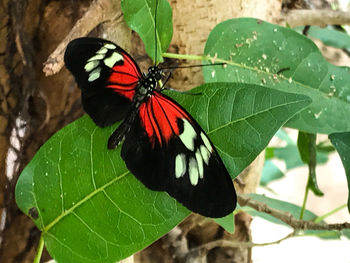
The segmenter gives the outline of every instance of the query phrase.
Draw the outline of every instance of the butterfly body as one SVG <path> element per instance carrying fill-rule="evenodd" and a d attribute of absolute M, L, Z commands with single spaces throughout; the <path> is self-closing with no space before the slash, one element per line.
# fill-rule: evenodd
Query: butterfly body
<path fill-rule="evenodd" d="M 121 156 L 129 170 L 149 189 L 159 191 L 165 191 L 191 210 L 209 217 L 222 217 L 232 212 L 236 205 L 236 193 L 231 179 L 216 149 L 204 131 L 186 110 L 171 98 L 161 93 L 161 89 L 157 85 L 162 75 L 162 70 L 156 66 L 150 67 L 147 74 L 142 73 L 136 63 L 128 53 L 115 44 L 106 40 L 95 38 L 81 38 L 72 41 L 68 46 L 65 55 L 65 64 L 72 73 L 82 91 L 82 103 L 85 110 L 99 127 L 104 127 L 123 120 L 108 140 L 108 148 L 112 149 L 122 142 Z"/>

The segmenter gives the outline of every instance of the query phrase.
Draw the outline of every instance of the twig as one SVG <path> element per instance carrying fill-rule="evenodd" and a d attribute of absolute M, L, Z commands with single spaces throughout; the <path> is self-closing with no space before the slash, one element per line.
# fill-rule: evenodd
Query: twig
<path fill-rule="evenodd" d="M 291 28 L 292 27 L 310 25 L 320 26 L 323 27 L 327 25 L 350 25 L 350 13 L 348 12 L 330 10 L 326 10 L 292 10 L 287 13 L 285 19 Z"/>
<path fill-rule="evenodd" d="M 238 195 L 238 201 L 241 206 L 247 206 L 253 208 L 258 211 L 263 212 L 272 216 L 284 222 L 296 230 L 298 229 L 303 230 L 341 230 L 350 228 L 350 223 L 347 222 L 343 223 L 334 224 L 318 223 L 311 221 L 296 219 L 292 214 L 269 207 L 265 203 L 253 200 L 248 196 Z"/>
<path fill-rule="evenodd" d="M 189 251 L 189 253 L 195 253 L 200 250 L 204 249 L 208 251 L 216 247 L 226 247 L 239 248 L 243 249 L 255 247 L 260 246 L 260 247 L 278 244 L 285 240 L 290 238 L 296 236 L 297 232 L 293 230 L 293 232 L 282 238 L 278 240 L 271 242 L 262 243 L 244 242 L 239 242 L 222 239 L 213 241 L 194 248 Z"/>
<path fill-rule="evenodd" d="M 43 71 L 47 77 L 48 76 L 53 75 L 60 71 L 64 64 L 63 59 L 65 49 L 68 43 L 75 38 L 87 35 L 91 31 L 97 26 L 102 23 L 106 21 L 111 20 L 115 17 L 121 16 L 122 14 L 120 9 L 115 2 L 118 1 L 104 0 L 95 0 L 90 6 L 82 18 L 78 20 L 72 29 L 62 42 L 58 45 L 56 49 L 48 58 L 44 65 Z"/>

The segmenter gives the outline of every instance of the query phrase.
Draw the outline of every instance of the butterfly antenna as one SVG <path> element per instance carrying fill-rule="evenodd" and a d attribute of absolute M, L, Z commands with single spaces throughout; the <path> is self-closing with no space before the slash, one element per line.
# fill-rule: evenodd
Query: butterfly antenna
<path fill-rule="evenodd" d="M 156 28 L 157 24 L 157 12 L 158 4 L 158 0 L 156 0 L 155 3 L 156 3 L 155 6 L 154 22 L 155 26 L 154 32 L 155 40 L 155 53 L 154 64 L 156 67 L 157 61 L 157 26 Z"/>

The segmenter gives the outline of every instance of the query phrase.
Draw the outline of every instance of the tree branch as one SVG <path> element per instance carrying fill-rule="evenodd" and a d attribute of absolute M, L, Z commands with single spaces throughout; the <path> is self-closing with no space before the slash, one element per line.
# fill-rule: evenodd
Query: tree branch
<path fill-rule="evenodd" d="M 347 222 L 343 223 L 336 224 L 316 223 L 312 221 L 308 221 L 304 220 L 296 219 L 292 214 L 269 207 L 265 203 L 254 200 L 247 196 L 242 195 L 238 195 L 238 201 L 241 206 L 247 206 L 253 208 L 258 211 L 268 214 L 284 222 L 296 230 L 298 229 L 303 230 L 341 230 L 350 228 L 350 223 Z"/>
<path fill-rule="evenodd" d="M 293 27 L 300 26 L 311 25 L 324 27 L 328 25 L 350 25 L 350 13 L 348 12 L 329 10 L 303 10 L 298 10 L 291 10 L 286 14 L 285 19 L 289 26 L 293 28 Z"/>
<path fill-rule="evenodd" d="M 64 39 L 57 47 L 55 51 L 50 55 L 44 65 L 43 71 L 47 77 L 48 76 L 53 75 L 60 71 L 64 63 L 63 58 L 65 49 L 68 43 L 75 38 L 87 35 L 91 31 L 97 26 L 102 23 L 106 21 L 111 20 L 122 15 L 121 10 L 115 6 L 117 1 L 105 0 L 95 0 L 90 6 L 82 18 L 79 19 L 69 33 Z M 115 11 L 118 10 L 118 12 Z"/>
<path fill-rule="evenodd" d="M 283 241 L 292 237 L 296 236 L 297 232 L 293 230 L 293 232 L 278 240 L 271 242 L 262 243 L 244 242 L 238 242 L 222 239 L 213 241 L 194 248 L 190 250 L 189 249 L 188 255 L 196 253 L 201 250 L 205 250 L 208 251 L 214 248 L 219 247 L 224 247 L 239 248 L 243 249 L 255 247 L 259 246 L 259 247 L 272 245 L 279 244 Z"/>

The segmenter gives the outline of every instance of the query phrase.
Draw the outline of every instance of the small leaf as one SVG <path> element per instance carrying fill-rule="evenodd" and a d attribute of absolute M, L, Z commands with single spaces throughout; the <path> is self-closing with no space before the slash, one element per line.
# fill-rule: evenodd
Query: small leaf
<path fill-rule="evenodd" d="M 302 161 L 306 164 L 308 164 L 310 161 L 310 139 L 309 134 L 301 131 L 299 131 L 298 135 L 297 144 L 300 156 Z"/>
<path fill-rule="evenodd" d="M 328 133 L 350 131 L 350 123 L 348 119 L 350 113 L 350 79 L 349 68 L 335 66 L 327 62 L 313 42 L 307 38 L 290 29 L 271 24 L 257 19 L 245 18 L 227 20 L 217 25 L 210 34 L 205 48 L 204 53 L 216 58 L 218 62 L 227 62 L 227 67 L 223 68 L 218 66 L 208 67 L 203 67 L 205 82 L 235 82 L 262 85 L 278 90 L 307 95 L 312 99 L 313 103 L 307 108 L 292 118 L 286 125 L 310 133 Z"/>
<path fill-rule="evenodd" d="M 329 138 L 339 154 L 343 164 L 345 171 L 347 179 L 349 192 L 348 199 L 348 209 L 350 213 L 350 160 L 350 132 L 346 132 L 344 133 L 336 133 L 329 135 Z"/>
<path fill-rule="evenodd" d="M 309 172 L 308 183 L 308 188 L 313 191 L 314 194 L 318 196 L 324 196 L 323 192 L 319 189 L 317 182 L 316 173 L 316 134 L 304 133 L 306 132 L 299 131 L 297 144 L 300 156 L 303 162 L 308 165 Z"/>
<path fill-rule="evenodd" d="M 194 116 L 201 126 L 208 134 L 215 145 L 226 167 L 231 175 L 235 177 L 247 166 L 248 166 L 267 145 L 270 140 L 280 127 L 290 118 L 311 103 L 310 99 L 306 96 L 283 92 L 261 86 L 236 83 L 212 83 L 205 84 L 193 90 L 193 92 L 203 94 L 199 96 L 188 96 L 172 91 L 168 91 L 168 95 L 172 97 L 188 110 Z"/>
<path fill-rule="evenodd" d="M 213 220 L 227 231 L 231 233 L 234 233 L 235 229 L 235 226 L 234 213 L 230 213 L 230 214 L 222 218 L 217 218 L 213 219 Z M 237 206 L 236 210 L 238 208 Z"/>
<path fill-rule="evenodd" d="M 322 28 L 321 28 L 317 26 L 310 26 L 307 32 L 307 36 L 313 38 L 318 39 L 324 43 L 326 45 L 331 46 L 342 49 L 345 48 L 350 48 L 350 37 L 347 33 L 336 30 L 330 27 Z M 302 32 L 302 31 L 304 27 L 293 28 L 298 32 Z"/>
<path fill-rule="evenodd" d="M 129 27 L 139 34 L 145 46 L 146 52 L 154 61 L 163 62 L 162 53 L 167 50 L 171 41 L 173 32 L 172 17 L 172 10 L 167 0 L 158 0 L 158 4 L 156 16 L 156 31 L 155 28 L 155 14 L 156 0 L 122 0 L 121 4 L 124 15 L 124 18 Z M 157 51 L 157 57 L 155 60 L 155 54 Z M 157 45 L 154 44 L 156 40 Z M 155 46 L 157 50 L 155 52 Z"/>
<path fill-rule="evenodd" d="M 284 175 L 282 171 L 271 161 L 267 160 L 268 161 L 265 161 L 263 169 L 262 174 L 260 181 L 261 186 L 265 186 L 272 181 L 282 178 Z"/>
<path fill-rule="evenodd" d="M 287 142 L 287 145 L 284 147 L 276 147 L 273 149 L 274 153 L 274 157 L 276 158 L 284 161 L 286 165 L 286 169 L 289 170 L 294 168 L 299 167 L 304 165 L 303 161 L 302 161 L 299 153 L 297 144 L 286 134 L 281 137 L 279 133 L 279 138 Z M 326 163 L 328 160 L 328 154 L 324 152 L 321 151 L 317 151 L 317 163 L 322 164 L 322 163 Z"/>

